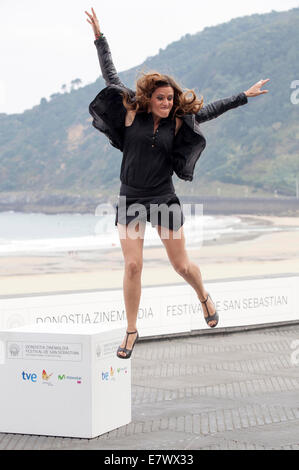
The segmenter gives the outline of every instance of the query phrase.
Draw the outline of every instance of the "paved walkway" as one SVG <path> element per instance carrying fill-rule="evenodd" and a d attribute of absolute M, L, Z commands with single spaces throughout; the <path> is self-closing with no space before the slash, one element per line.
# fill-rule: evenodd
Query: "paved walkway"
<path fill-rule="evenodd" d="M 115 450 L 142 449 L 146 450 L 165 449 L 177 450 L 206 449 L 299 449 L 299 351 L 296 357 L 295 340 L 299 340 L 299 324 L 269 328 L 226 334 L 221 333 L 150 341 L 140 341 L 135 347 L 132 358 L 132 423 L 94 439 L 79 439 L 7 434 L 0 434 L 0 449 L 100 449 Z M 292 364 L 292 353 L 298 364 Z"/>

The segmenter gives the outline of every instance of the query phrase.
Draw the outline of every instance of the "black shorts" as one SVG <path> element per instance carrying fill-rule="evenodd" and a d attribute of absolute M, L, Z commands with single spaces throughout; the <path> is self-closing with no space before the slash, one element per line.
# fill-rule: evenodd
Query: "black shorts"
<path fill-rule="evenodd" d="M 159 225 L 167 228 L 176 231 L 184 224 L 185 219 L 179 199 L 174 192 L 160 195 L 150 195 L 146 196 L 136 195 L 132 195 L 132 191 L 124 191 L 128 188 L 122 185 L 116 208 L 115 226 L 118 223 L 126 225 L 133 221 L 150 222 L 153 227 Z M 126 192 L 130 194 L 130 195 L 125 194 Z"/>

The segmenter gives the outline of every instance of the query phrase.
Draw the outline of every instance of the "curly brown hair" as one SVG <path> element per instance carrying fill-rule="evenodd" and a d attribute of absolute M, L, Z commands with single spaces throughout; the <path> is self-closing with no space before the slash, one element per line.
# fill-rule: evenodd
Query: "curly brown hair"
<path fill-rule="evenodd" d="M 174 92 L 173 106 L 170 113 L 174 119 L 175 116 L 180 117 L 186 114 L 195 114 L 203 107 L 203 97 L 198 99 L 194 90 L 190 89 L 184 91 L 172 77 L 155 71 L 147 73 L 142 72 L 141 76 L 137 79 L 136 86 L 136 94 L 133 100 L 125 90 L 122 91 L 123 99 L 123 104 L 127 110 L 134 110 L 138 112 L 145 112 L 148 108 L 152 94 L 158 87 L 165 86 L 170 86 L 173 88 Z"/>

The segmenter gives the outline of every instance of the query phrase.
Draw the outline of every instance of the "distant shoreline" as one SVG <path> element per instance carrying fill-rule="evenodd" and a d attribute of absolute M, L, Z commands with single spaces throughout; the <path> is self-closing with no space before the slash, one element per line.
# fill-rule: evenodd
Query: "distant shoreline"
<path fill-rule="evenodd" d="M 48 195 L 44 193 L 20 193 L 18 194 L 0 193 L 0 212 L 12 211 L 17 212 L 29 213 L 60 214 L 64 213 L 95 214 L 96 207 L 100 204 L 110 204 L 114 207 L 118 196 L 110 199 L 102 196 L 98 197 L 92 197 L 57 194 Z M 260 215 L 299 216 L 299 199 L 292 197 L 278 197 L 268 198 L 257 197 L 239 198 L 212 196 L 182 196 L 177 193 L 182 204 L 203 204 L 203 215 L 233 215 L 241 213 L 251 215 Z"/>
<path fill-rule="evenodd" d="M 239 278 L 258 275 L 262 276 L 291 274 L 298 275 L 298 241 L 299 217 L 260 216 L 252 217 L 245 215 L 247 223 L 251 219 L 252 227 L 265 224 L 270 227 L 268 232 L 242 233 L 231 233 L 219 239 L 205 242 L 200 246 L 189 246 L 187 241 L 187 250 L 191 260 L 200 267 L 204 280 L 213 282 L 214 279 L 224 279 Z M 35 293 L 69 291 L 81 291 L 93 289 L 109 289 L 114 288 L 121 289 L 123 285 L 124 260 L 121 248 L 117 247 L 113 249 L 86 251 L 82 250 L 68 253 L 43 253 L 35 255 L 2 256 L 0 273 L 1 289 L 1 295 L 31 294 Z M 142 286 L 183 283 L 182 278 L 173 268 L 168 258 L 166 251 L 161 242 L 158 246 L 144 247 L 144 265 L 142 277 Z M 245 216 L 238 214 L 240 218 Z"/>

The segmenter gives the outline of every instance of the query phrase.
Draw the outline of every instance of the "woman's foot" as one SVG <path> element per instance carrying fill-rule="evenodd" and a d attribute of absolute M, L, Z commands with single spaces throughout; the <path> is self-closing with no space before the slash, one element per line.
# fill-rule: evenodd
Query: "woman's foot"
<path fill-rule="evenodd" d="M 216 313 L 216 309 L 214 303 L 211 298 L 207 291 L 206 293 L 205 291 L 205 297 L 203 298 L 198 297 L 203 307 L 204 317 L 207 318 L 210 316 L 212 316 Z M 217 325 L 218 321 L 216 318 L 215 319 L 207 321 L 207 323 L 210 327 L 214 327 Z"/>
<path fill-rule="evenodd" d="M 138 336 L 138 332 L 135 327 L 135 329 L 130 330 L 128 329 L 124 338 L 124 339 L 117 352 L 117 357 L 127 358 L 131 356 L 131 352 L 134 347 L 135 343 L 137 342 Z M 120 350 L 120 349 L 125 349 L 129 351 L 124 351 Z"/>

